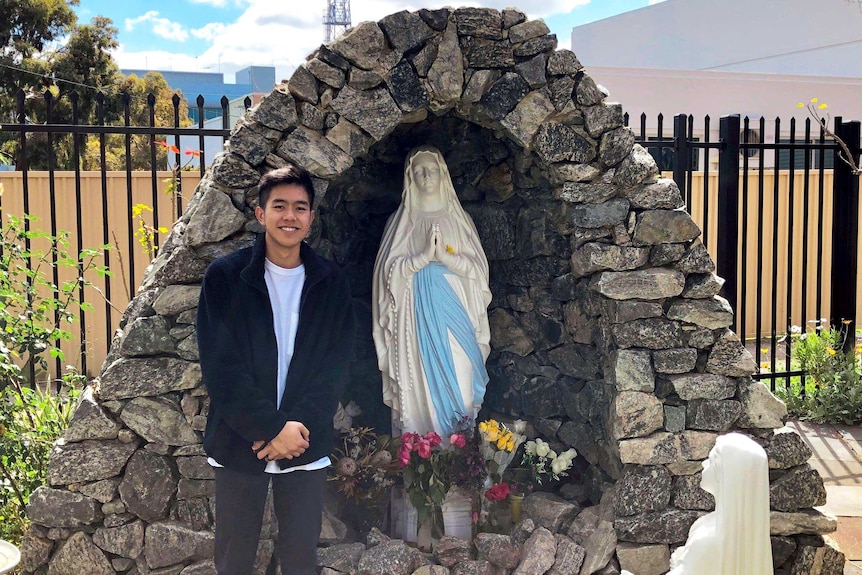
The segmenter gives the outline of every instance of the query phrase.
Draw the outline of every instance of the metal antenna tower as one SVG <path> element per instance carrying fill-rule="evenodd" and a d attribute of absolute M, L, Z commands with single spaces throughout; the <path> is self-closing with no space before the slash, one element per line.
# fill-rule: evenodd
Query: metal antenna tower
<path fill-rule="evenodd" d="M 327 0 L 327 6 L 323 15 L 323 22 L 325 26 L 325 43 L 334 39 L 351 27 L 350 0 Z"/>

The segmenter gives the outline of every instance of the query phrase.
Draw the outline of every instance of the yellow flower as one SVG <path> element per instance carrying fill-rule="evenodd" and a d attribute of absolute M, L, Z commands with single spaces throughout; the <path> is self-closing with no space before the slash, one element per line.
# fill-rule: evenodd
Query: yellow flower
<path fill-rule="evenodd" d="M 764 362 L 761 364 L 761 368 L 765 369 L 769 369 L 770 365 L 768 362 Z"/>
<path fill-rule="evenodd" d="M 514 450 L 515 446 L 515 442 L 514 437 L 511 437 L 508 441 L 506 445 L 506 450 L 507 452 L 511 452 Z"/>
<path fill-rule="evenodd" d="M 819 99 L 816 97 L 812 98 L 811 98 L 810 102 L 813 103 L 818 103 Z"/>
<path fill-rule="evenodd" d="M 827 347 L 827 352 L 828 352 L 830 356 L 833 356 L 837 354 L 836 350 L 831 347 Z"/>
<path fill-rule="evenodd" d="M 862 344 L 857 344 L 855 350 L 856 354 L 862 354 Z"/>
<path fill-rule="evenodd" d="M 823 103 L 818 106 L 818 109 L 824 109 L 828 108 L 828 105 L 825 103 Z"/>
<path fill-rule="evenodd" d="M 446 252 L 450 254 L 455 254 L 455 249 L 449 244 L 447 244 L 446 247 Z"/>
<path fill-rule="evenodd" d="M 851 322 L 852 321 L 848 319 L 844 319 L 843 321 L 842 319 L 842 324 L 847 325 L 849 325 Z"/>
<path fill-rule="evenodd" d="M 769 350 L 768 348 L 761 348 L 761 353 L 766 354 L 768 354 Z"/>
<path fill-rule="evenodd" d="M 805 104 L 801 102 L 800 102 L 798 103 L 797 104 L 797 108 L 804 108 L 805 106 Z"/>
<path fill-rule="evenodd" d="M 503 433 L 498 437 L 497 442 L 497 448 L 502 450 L 506 448 L 507 444 L 511 441 L 513 441 L 513 437 L 512 432 L 508 431 Z"/>

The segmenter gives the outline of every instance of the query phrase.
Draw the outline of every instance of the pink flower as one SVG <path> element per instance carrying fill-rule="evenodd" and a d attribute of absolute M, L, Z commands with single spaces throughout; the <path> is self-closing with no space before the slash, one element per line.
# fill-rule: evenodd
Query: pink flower
<path fill-rule="evenodd" d="M 416 449 L 420 457 L 424 459 L 428 459 L 431 454 L 431 444 L 428 440 L 424 438 L 420 438 L 417 449 Z"/>
<path fill-rule="evenodd" d="M 401 467 L 405 467 L 409 464 L 411 451 L 404 443 L 399 447 L 398 456 L 398 462 Z"/>
<path fill-rule="evenodd" d="M 419 436 L 414 433 L 406 432 L 402 435 L 401 442 L 402 447 L 406 447 L 408 452 L 414 450 L 414 445 Z"/>
<path fill-rule="evenodd" d="M 451 435 L 450 442 L 453 445 L 458 448 L 464 448 L 466 445 L 466 439 L 464 435 L 455 433 Z"/>
<path fill-rule="evenodd" d="M 485 497 L 492 501 L 501 501 L 507 498 L 510 492 L 510 486 L 506 483 L 500 483 L 495 485 L 489 489 L 485 493 Z"/>
<path fill-rule="evenodd" d="M 425 437 L 430 443 L 431 447 L 435 447 L 441 444 L 442 438 L 435 432 L 431 431 L 426 434 Z"/>

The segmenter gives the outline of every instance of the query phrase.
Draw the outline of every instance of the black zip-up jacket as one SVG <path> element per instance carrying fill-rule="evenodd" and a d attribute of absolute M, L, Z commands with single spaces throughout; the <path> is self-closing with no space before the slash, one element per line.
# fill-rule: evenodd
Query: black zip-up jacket
<path fill-rule="evenodd" d="M 281 407 L 277 410 L 277 345 L 269 296 L 264 277 L 265 247 L 262 233 L 252 247 L 239 250 L 212 262 L 205 273 L 197 313 L 197 334 L 203 380 L 211 399 L 204 441 L 205 451 L 223 466 L 240 471 L 263 472 L 267 461 L 257 459 L 250 445 L 257 440 L 271 441 L 289 420 L 302 422 L 310 431 L 309 447 L 300 457 L 278 460 L 281 469 L 311 463 L 330 453 L 333 437 L 333 416 L 347 381 L 353 345 L 355 324 L 351 297 L 346 277 L 333 263 L 320 257 L 305 242 L 301 244 L 300 255 L 307 276 L 301 293 L 298 329 Z"/>

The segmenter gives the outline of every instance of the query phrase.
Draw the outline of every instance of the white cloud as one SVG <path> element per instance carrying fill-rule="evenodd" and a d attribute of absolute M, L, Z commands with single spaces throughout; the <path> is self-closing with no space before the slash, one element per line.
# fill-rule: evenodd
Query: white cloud
<path fill-rule="evenodd" d="M 666 1 L 664 0 L 649 0 L 649 5 L 652 5 Z"/>
<path fill-rule="evenodd" d="M 166 18 L 159 17 L 159 12 L 151 10 L 138 17 L 125 19 L 125 26 L 126 30 L 130 31 L 134 30 L 137 26 L 146 22 L 152 23 L 152 32 L 162 38 L 183 42 L 187 40 L 189 36 L 188 32 L 182 24 L 170 20 Z"/>
<path fill-rule="evenodd" d="M 210 41 L 223 34 L 225 29 L 225 25 L 221 23 L 213 22 L 207 24 L 203 27 L 191 30 L 191 34 L 197 38 L 198 38 Z"/>
<path fill-rule="evenodd" d="M 276 82 L 288 78 L 297 66 L 325 40 L 322 16 L 327 0 L 305 0 L 303 9 L 285 14 L 274 12 L 272 0 L 245 0 L 246 9 L 233 23 L 211 23 L 191 31 L 191 35 L 211 42 L 208 48 L 196 57 L 192 54 L 174 54 L 156 51 L 131 53 L 120 50 L 115 55 L 122 68 L 147 67 L 153 69 L 178 70 L 206 70 L 230 73 L 250 65 L 271 66 L 276 67 Z M 452 4 L 451 0 L 366 0 L 352 3 L 352 21 L 354 25 L 364 21 L 377 21 L 390 14 L 404 10 L 414 11 L 422 8 L 437 9 Z M 535 3 L 527 10 L 528 18 L 533 19 L 568 13 L 576 6 L 586 4 L 591 0 L 549 0 Z M 459 0 L 458 5 L 487 7 L 501 10 L 512 4 L 512 0 Z M 559 48 L 569 47 L 569 31 L 558 32 Z M 134 21 L 157 20 L 158 14 L 148 13 Z M 200 3 L 215 4 L 239 0 L 191 0 Z"/>
<path fill-rule="evenodd" d="M 240 6 L 245 3 L 243 0 L 188 0 L 191 2 L 197 4 L 203 4 L 210 5 L 216 7 L 224 7 L 228 5 L 228 4 L 232 4 L 236 6 Z"/>

